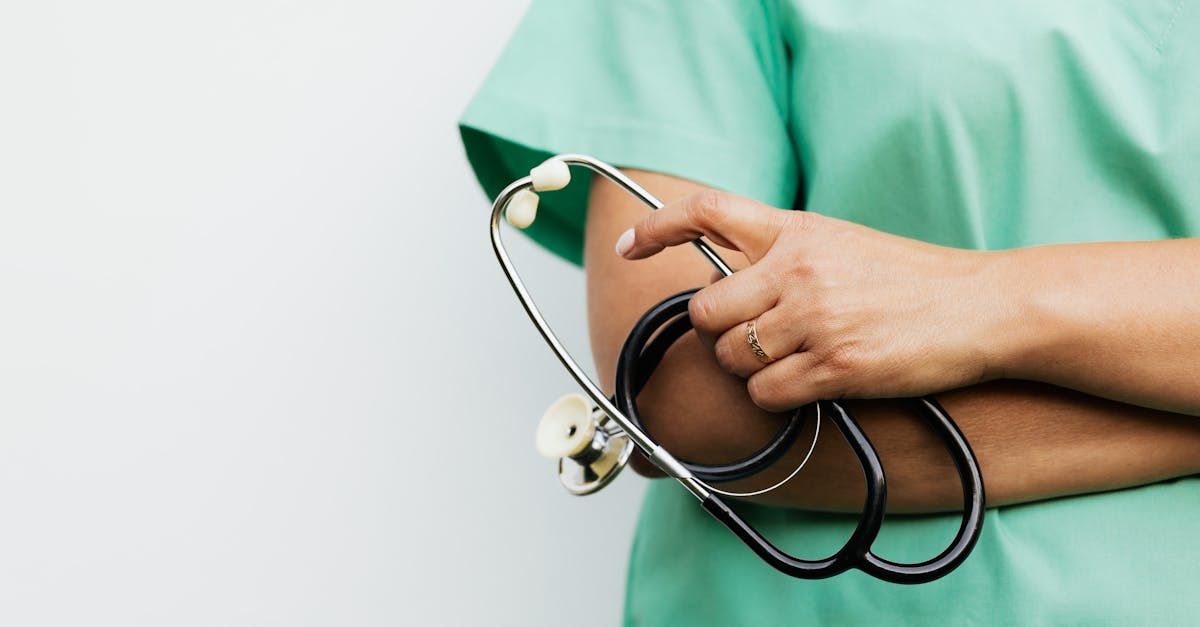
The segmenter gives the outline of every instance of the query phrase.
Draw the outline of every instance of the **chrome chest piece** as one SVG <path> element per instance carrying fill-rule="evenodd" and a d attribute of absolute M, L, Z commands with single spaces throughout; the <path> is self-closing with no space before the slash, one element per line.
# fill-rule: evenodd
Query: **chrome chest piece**
<path fill-rule="evenodd" d="M 573 392 L 559 398 L 544 413 L 537 427 L 535 442 L 537 450 L 545 458 L 558 461 L 557 472 L 559 480 L 567 491 L 580 496 L 594 493 L 612 481 L 626 465 L 635 445 L 615 422 L 585 396 Z"/>

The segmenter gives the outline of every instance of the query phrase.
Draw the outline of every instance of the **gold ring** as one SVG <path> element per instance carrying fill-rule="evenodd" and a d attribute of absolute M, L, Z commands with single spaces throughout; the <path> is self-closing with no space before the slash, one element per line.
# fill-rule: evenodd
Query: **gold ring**
<path fill-rule="evenodd" d="M 748 321 L 746 335 L 748 344 L 759 361 L 765 364 L 768 364 L 774 361 L 764 350 L 761 345 L 757 336 L 756 325 L 757 319 Z"/>

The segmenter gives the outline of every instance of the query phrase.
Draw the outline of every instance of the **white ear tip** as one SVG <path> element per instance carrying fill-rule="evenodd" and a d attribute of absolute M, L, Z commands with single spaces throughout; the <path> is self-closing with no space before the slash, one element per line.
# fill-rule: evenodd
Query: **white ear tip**
<path fill-rule="evenodd" d="M 558 459 L 575 455 L 583 451 L 592 441 L 595 429 L 592 417 L 592 404 L 587 398 L 579 394 L 568 394 L 555 401 L 544 413 L 537 428 L 535 441 L 538 453 L 549 459 Z"/>
<path fill-rule="evenodd" d="M 552 191 L 562 189 L 570 183 L 570 171 L 568 165 L 562 160 L 555 158 L 551 158 L 531 170 L 530 174 L 534 191 Z"/>
<path fill-rule="evenodd" d="M 519 229 L 524 229 L 530 226 L 536 218 L 539 199 L 538 194 L 525 189 L 516 193 L 509 201 L 505 209 L 505 217 L 509 224 Z"/>

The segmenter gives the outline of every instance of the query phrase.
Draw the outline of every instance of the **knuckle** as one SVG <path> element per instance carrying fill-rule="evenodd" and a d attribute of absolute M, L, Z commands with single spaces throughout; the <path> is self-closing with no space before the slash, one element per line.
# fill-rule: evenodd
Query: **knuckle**
<path fill-rule="evenodd" d="M 793 241 L 776 246 L 763 257 L 779 269 L 778 280 L 803 288 L 807 298 L 811 298 L 810 292 L 813 279 L 818 278 L 819 270 L 817 256 L 812 252 L 811 247 Z"/>
<path fill-rule="evenodd" d="M 711 323 L 715 318 L 716 306 L 711 296 L 706 295 L 706 291 L 702 290 L 691 298 L 688 304 L 688 313 L 694 327 L 698 330 L 711 333 L 718 330 L 711 328 Z"/>
<path fill-rule="evenodd" d="M 694 194 L 691 201 L 685 206 L 689 218 L 694 222 L 702 224 L 713 224 L 719 222 L 726 213 L 725 208 L 728 202 L 728 193 L 710 189 L 698 192 Z"/>
<path fill-rule="evenodd" d="M 846 305 L 840 297 L 831 295 L 820 285 L 820 281 L 811 279 L 806 283 L 810 288 L 806 295 L 807 301 L 803 304 L 805 318 L 810 326 L 824 337 L 837 336 L 841 326 L 854 309 Z"/>
<path fill-rule="evenodd" d="M 653 213 L 644 219 L 635 226 L 635 242 L 658 241 L 661 231 L 661 219 L 658 213 Z"/>
<path fill-rule="evenodd" d="M 714 345 L 714 352 L 718 363 L 722 369 L 732 373 L 737 366 L 736 359 L 733 348 L 724 336 Z"/>
<path fill-rule="evenodd" d="M 829 369 L 817 366 L 813 368 L 808 374 L 809 385 L 811 389 L 811 393 L 815 398 L 824 399 L 839 399 L 844 397 L 838 376 Z"/>
<path fill-rule="evenodd" d="M 862 369 L 865 360 L 861 350 L 853 344 L 840 346 L 829 353 L 823 364 L 830 377 L 835 380 L 841 380 L 848 378 Z"/>
<path fill-rule="evenodd" d="M 752 401 L 761 408 L 771 410 L 777 407 L 781 399 L 780 390 L 778 383 L 771 379 L 761 376 L 754 376 L 749 379 L 747 383 L 747 391 Z"/>

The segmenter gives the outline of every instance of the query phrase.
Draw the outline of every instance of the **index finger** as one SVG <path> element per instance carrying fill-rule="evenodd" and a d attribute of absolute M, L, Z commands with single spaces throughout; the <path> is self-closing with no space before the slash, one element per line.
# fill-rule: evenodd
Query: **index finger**
<path fill-rule="evenodd" d="M 762 257 L 774 242 L 781 227 L 781 211 L 752 200 L 713 190 L 706 190 L 673 202 L 654 212 L 623 234 L 617 243 L 617 253 L 628 259 L 641 259 L 652 256 L 668 247 L 691 242 L 704 236 L 721 246 L 738 250 L 746 255 L 752 263 Z"/>

